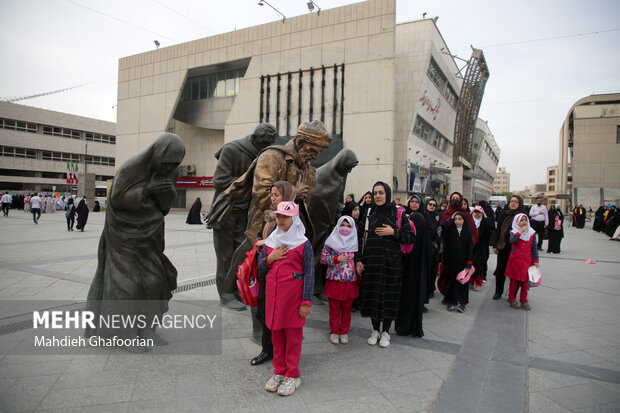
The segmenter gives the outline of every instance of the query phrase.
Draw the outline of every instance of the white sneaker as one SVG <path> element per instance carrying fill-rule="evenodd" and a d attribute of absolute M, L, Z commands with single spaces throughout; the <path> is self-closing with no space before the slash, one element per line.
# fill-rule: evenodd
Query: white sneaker
<path fill-rule="evenodd" d="M 342 344 L 347 344 L 349 343 L 349 339 L 347 334 L 344 334 L 339 336 L 340 342 Z"/>
<path fill-rule="evenodd" d="M 380 335 L 379 331 L 375 330 L 373 330 L 368 340 L 367 339 L 368 344 L 372 346 L 376 345 L 379 339 Z"/>
<path fill-rule="evenodd" d="M 330 334 L 329 340 L 332 344 L 337 345 L 339 344 L 339 335 L 335 334 Z"/>
<path fill-rule="evenodd" d="M 389 346 L 390 342 L 390 335 L 386 332 L 384 331 L 381 335 L 380 339 L 379 344 L 380 347 L 385 348 Z"/>

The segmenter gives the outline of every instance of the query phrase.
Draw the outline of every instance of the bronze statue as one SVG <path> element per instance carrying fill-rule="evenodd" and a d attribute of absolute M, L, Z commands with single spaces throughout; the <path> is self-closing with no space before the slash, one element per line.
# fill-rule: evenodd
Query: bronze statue
<path fill-rule="evenodd" d="M 306 235 L 309 239 L 313 239 L 313 229 L 307 210 L 307 203 L 315 186 L 316 178 L 316 171 L 309 161 L 316 159 L 321 151 L 329 147 L 332 139 L 322 122 L 316 120 L 311 122 L 304 122 L 299 126 L 296 138 L 292 139 L 285 145 L 273 145 L 262 152 L 254 165 L 250 167 L 246 173 L 234 182 L 222 195 L 226 199 L 233 200 L 244 197 L 251 193 L 251 200 L 248 213 L 248 222 L 245 242 L 236 250 L 228 273 L 226 277 L 226 289 L 231 292 L 235 291 L 236 286 L 235 282 L 237 268 L 243 260 L 246 252 L 250 250 L 262 225 L 265 213 L 271 206 L 269 190 L 275 181 L 287 181 L 295 187 L 296 193 L 295 201 L 300 205 L 301 218 L 306 228 Z"/>
<path fill-rule="evenodd" d="M 335 157 L 316 170 L 316 185 L 308 204 L 308 209 L 314 229 L 314 238 L 312 242 L 315 253 L 315 295 L 321 296 L 325 281 L 325 267 L 319 264 L 321 252 L 325 241 L 336 224 L 344 205 L 344 194 L 347 176 L 358 163 L 357 155 L 351 149 L 342 149 Z"/>
<path fill-rule="evenodd" d="M 178 167 L 185 155 L 185 146 L 177 135 L 165 132 L 151 145 L 122 164 L 115 175 L 108 198 L 105 225 L 99 243 L 97 269 L 88 294 L 86 309 L 94 312 L 96 321 L 102 315 L 135 313 L 146 315 L 149 321 L 168 311 L 168 303 L 177 284 L 177 271 L 164 252 L 164 217 L 173 205 L 176 195 L 175 187 L 178 175 Z M 103 328 L 87 329 L 86 336 L 110 337 L 115 335 L 130 338 L 152 338 L 155 344 L 165 344 L 164 340 L 155 335 L 155 329 L 148 327 L 151 323 L 139 330 L 136 326 L 121 329 Z M 145 348 L 127 348 L 131 351 L 145 351 Z"/>
<path fill-rule="evenodd" d="M 216 273 L 216 284 L 221 304 L 231 309 L 238 310 L 244 310 L 246 306 L 235 298 L 234 291 L 227 291 L 224 287 L 226 275 L 231 265 L 231 260 L 235 251 L 245 239 L 244 233 L 247 226 L 248 207 L 251 200 L 251 196 L 246 196 L 231 201 L 226 216 L 219 221 L 207 222 L 213 230 L 214 246 L 217 260 Z M 222 192 L 247 171 L 261 150 L 274 143 L 278 132 L 275 127 L 268 123 L 262 123 L 257 126 L 252 134 L 240 139 L 227 143 L 214 154 L 218 162 L 212 179 L 216 190 L 213 201 L 211 215 L 221 197 Z"/>

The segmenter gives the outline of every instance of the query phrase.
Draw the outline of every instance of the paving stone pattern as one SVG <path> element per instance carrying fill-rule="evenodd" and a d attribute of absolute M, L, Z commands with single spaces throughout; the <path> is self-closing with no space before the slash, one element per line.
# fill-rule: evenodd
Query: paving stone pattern
<path fill-rule="evenodd" d="M 213 356 L 182 356 L 149 354 L 131 355 L 118 349 L 104 350 L 95 355 L 15 355 L 15 350 L 30 331 L 19 331 L 0 335 L 0 412 L 209 412 L 213 411 L 380 412 L 620 412 L 620 244 L 590 230 L 588 225 L 584 230 L 566 228 L 560 256 L 541 252 L 542 285 L 530 291 L 531 312 L 511 309 L 504 299 L 492 301 L 493 275 L 480 292 L 470 291 L 470 303 L 464 314 L 446 312 L 439 294 L 431 300 L 424 318 L 424 339 L 393 336 L 389 349 L 367 346 L 370 322 L 354 313 L 350 344 L 336 346 L 328 343 L 328 310 L 326 305 L 315 305 L 305 328 L 301 363 L 302 385 L 293 396 L 285 398 L 263 391 L 263 386 L 272 369 L 269 363 L 253 368 L 248 360 L 259 352 L 259 347 L 250 340 L 251 322 L 249 312 L 222 311 L 224 325 L 222 354 Z M 43 214 L 39 224 L 34 226 L 30 215 L 15 211 L 0 220 L 0 327 L 25 318 L 45 300 L 84 301 L 97 264 L 97 247 L 104 220 L 104 213 L 91 213 L 85 232 L 67 232 L 63 213 Z M 180 283 L 211 278 L 216 269 L 211 232 L 200 226 L 185 225 L 185 214 L 170 214 L 166 219 L 166 253 L 178 269 Z M 214 284 L 174 295 L 174 299 L 218 299 Z M 594 258 L 598 264 L 585 265 L 586 258 Z M 496 258 L 492 255 L 488 265 L 493 271 Z M 19 305 L 9 304 L 9 300 L 22 300 Z"/>

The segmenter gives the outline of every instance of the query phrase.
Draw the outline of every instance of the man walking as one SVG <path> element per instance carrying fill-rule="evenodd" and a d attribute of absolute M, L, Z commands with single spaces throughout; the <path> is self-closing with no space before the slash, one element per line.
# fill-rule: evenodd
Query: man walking
<path fill-rule="evenodd" d="M 542 247 L 544 235 L 544 230 L 548 224 L 548 211 L 545 205 L 542 205 L 542 198 L 538 197 L 536 201 L 538 203 L 531 207 L 529 214 L 531 218 L 531 224 L 532 228 L 536 231 L 538 240 L 537 239 L 537 244 L 538 250 L 542 250 Z"/>
<path fill-rule="evenodd" d="M 40 219 L 41 214 L 41 210 L 42 200 L 39 196 L 38 194 L 33 194 L 33 195 L 30 200 L 31 212 L 32 210 L 34 224 L 38 224 L 38 220 Z"/>
<path fill-rule="evenodd" d="M 3 195 L 1 199 L 3 215 L 8 217 L 11 203 L 12 203 L 12 196 L 10 195 L 8 191 L 6 191 L 4 195 Z"/>

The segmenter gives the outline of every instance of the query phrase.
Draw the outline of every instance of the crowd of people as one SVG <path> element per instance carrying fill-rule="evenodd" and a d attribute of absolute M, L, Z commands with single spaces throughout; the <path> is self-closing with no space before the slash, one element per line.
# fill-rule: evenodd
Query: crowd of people
<path fill-rule="evenodd" d="M 610 240 L 620 241 L 620 215 L 617 206 L 609 204 L 598 208 L 594 215 L 593 230 L 597 232 L 601 232 L 610 237 Z"/>
<path fill-rule="evenodd" d="M 10 209 L 21 210 L 26 213 L 32 213 L 34 224 L 38 224 L 42 214 L 52 214 L 60 211 L 64 212 L 67 222 L 67 231 L 73 231 L 74 226 L 79 231 L 84 232 L 90 210 L 86 197 L 60 196 L 50 193 L 13 194 L 12 196 L 7 190 L 1 197 L 3 216 L 9 216 Z M 99 201 L 95 201 L 94 213 L 100 210 Z"/>
<path fill-rule="evenodd" d="M 563 216 L 557 208 L 533 208 L 527 213 L 520 197 L 513 196 L 506 208 L 495 212 L 485 200 L 470 208 L 468 201 L 458 192 L 452 193 L 447 202 L 438 203 L 434 198 L 411 195 L 403 205 L 396 199 L 392 200 L 391 188 L 387 183 L 379 181 L 355 203 L 353 194 L 348 195 L 341 216 L 320 250 L 320 265 L 326 265 L 324 293 L 329 303 L 329 341 L 335 345 L 348 343 L 352 312 L 357 306 L 362 317 L 369 318 L 372 328 L 367 344 L 389 347 L 392 326 L 397 335 L 423 337 L 423 314 L 428 311 L 425 306 L 438 290 L 448 311 L 463 313 L 467 309 L 470 291 L 480 291 L 487 278 L 490 245 L 498 256 L 494 299 L 499 299 L 504 293 L 505 278 L 509 278 L 508 303 L 512 308 L 530 310 L 527 296 L 529 288 L 528 268 L 539 265 L 537 233 L 532 222 L 543 222 L 538 231 L 562 231 Z M 253 366 L 273 359 L 274 373 L 266 383 L 265 389 L 283 395 L 291 395 L 300 384 L 299 374 L 302 328 L 311 310 L 315 277 L 313 247 L 308 239 L 299 207 L 295 202 L 295 188 L 286 181 L 278 181 L 270 189 L 271 208 L 265 216 L 256 244 L 261 250 L 258 260 L 259 278 L 259 317 L 263 325 L 261 353 L 250 361 Z"/>

